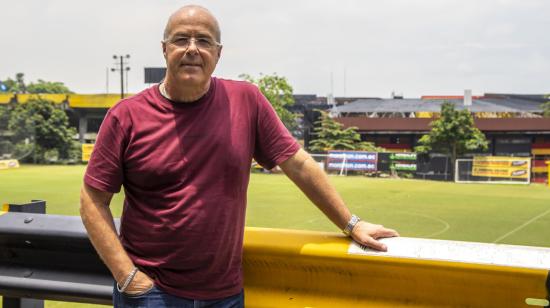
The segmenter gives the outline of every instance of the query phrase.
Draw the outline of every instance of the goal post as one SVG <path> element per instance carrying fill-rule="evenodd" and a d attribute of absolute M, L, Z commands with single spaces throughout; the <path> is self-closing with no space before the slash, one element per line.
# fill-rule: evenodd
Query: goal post
<path fill-rule="evenodd" d="M 455 163 L 455 168 L 454 179 L 456 183 L 477 183 L 500 184 L 529 184 L 531 179 L 531 157 L 511 157 L 489 156 L 482 156 L 469 159 L 457 159 Z"/>

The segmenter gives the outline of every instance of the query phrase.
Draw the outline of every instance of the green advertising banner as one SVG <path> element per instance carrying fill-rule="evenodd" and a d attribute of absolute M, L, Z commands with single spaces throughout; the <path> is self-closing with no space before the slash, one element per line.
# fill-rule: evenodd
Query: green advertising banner
<path fill-rule="evenodd" d="M 415 171 L 417 170 L 417 166 L 416 163 L 396 163 L 392 165 L 393 170 L 400 171 Z"/>
<path fill-rule="evenodd" d="M 412 160 L 416 161 L 417 157 L 417 154 L 415 153 L 393 153 L 390 155 L 390 159 L 393 160 Z"/>
<path fill-rule="evenodd" d="M 416 160 L 417 160 L 417 153 L 392 153 L 389 157 L 391 162 L 390 169 L 394 171 L 411 171 L 413 172 L 417 170 Z"/>

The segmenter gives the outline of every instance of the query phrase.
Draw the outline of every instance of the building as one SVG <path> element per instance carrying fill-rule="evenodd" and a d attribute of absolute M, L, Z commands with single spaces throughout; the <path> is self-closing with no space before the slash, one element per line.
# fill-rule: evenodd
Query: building
<path fill-rule="evenodd" d="M 361 136 L 362 140 L 371 142 L 390 151 L 412 152 L 422 136 L 430 131 L 430 122 L 436 118 L 443 102 L 450 102 L 454 104 L 456 109 L 467 109 L 473 112 L 475 125 L 484 133 L 489 142 L 489 149 L 483 153 L 471 153 L 467 155 L 518 156 L 533 157 L 534 175 L 533 179 L 540 182 L 546 178 L 545 160 L 550 160 L 550 118 L 542 118 L 542 110 L 540 106 L 547 99 L 541 95 L 486 94 L 482 96 L 473 97 L 471 105 L 465 104 L 462 96 L 426 96 L 419 99 L 361 99 L 345 105 L 335 107 L 333 113 L 339 114 L 336 119 L 346 127 L 356 126 Z"/>

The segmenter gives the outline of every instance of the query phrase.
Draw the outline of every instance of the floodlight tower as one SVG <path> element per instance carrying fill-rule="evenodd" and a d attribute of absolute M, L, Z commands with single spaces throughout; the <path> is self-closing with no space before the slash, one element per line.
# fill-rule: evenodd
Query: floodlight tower
<path fill-rule="evenodd" d="M 129 65 L 128 67 L 128 62 L 125 62 L 124 59 L 129 59 L 130 55 L 128 54 L 124 56 L 122 55 L 116 56 L 118 55 L 113 55 L 113 59 L 116 60 L 120 60 L 119 62 L 115 62 L 115 68 L 111 68 L 111 72 L 120 71 L 121 91 L 121 99 L 125 98 L 124 97 L 125 90 L 124 85 L 124 73 L 127 73 L 130 69 Z"/>

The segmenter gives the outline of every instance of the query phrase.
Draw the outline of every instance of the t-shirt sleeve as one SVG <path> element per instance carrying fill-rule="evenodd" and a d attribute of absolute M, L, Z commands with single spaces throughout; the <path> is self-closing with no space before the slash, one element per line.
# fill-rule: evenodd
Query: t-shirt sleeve
<path fill-rule="evenodd" d="M 84 183 L 98 190 L 106 192 L 117 193 L 120 191 L 123 180 L 123 156 L 125 143 L 124 131 L 121 126 L 119 120 L 109 111 L 101 125 L 91 157 L 88 164 L 84 178 Z"/>
<path fill-rule="evenodd" d="M 284 125 L 277 115 L 271 104 L 259 90 L 255 89 L 257 92 L 256 96 L 258 105 L 254 154 L 254 158 L 259 164 L 268 169 L 271 169 L 285 161 L 296 153 L 300 148 L 300 146 Z"/>

